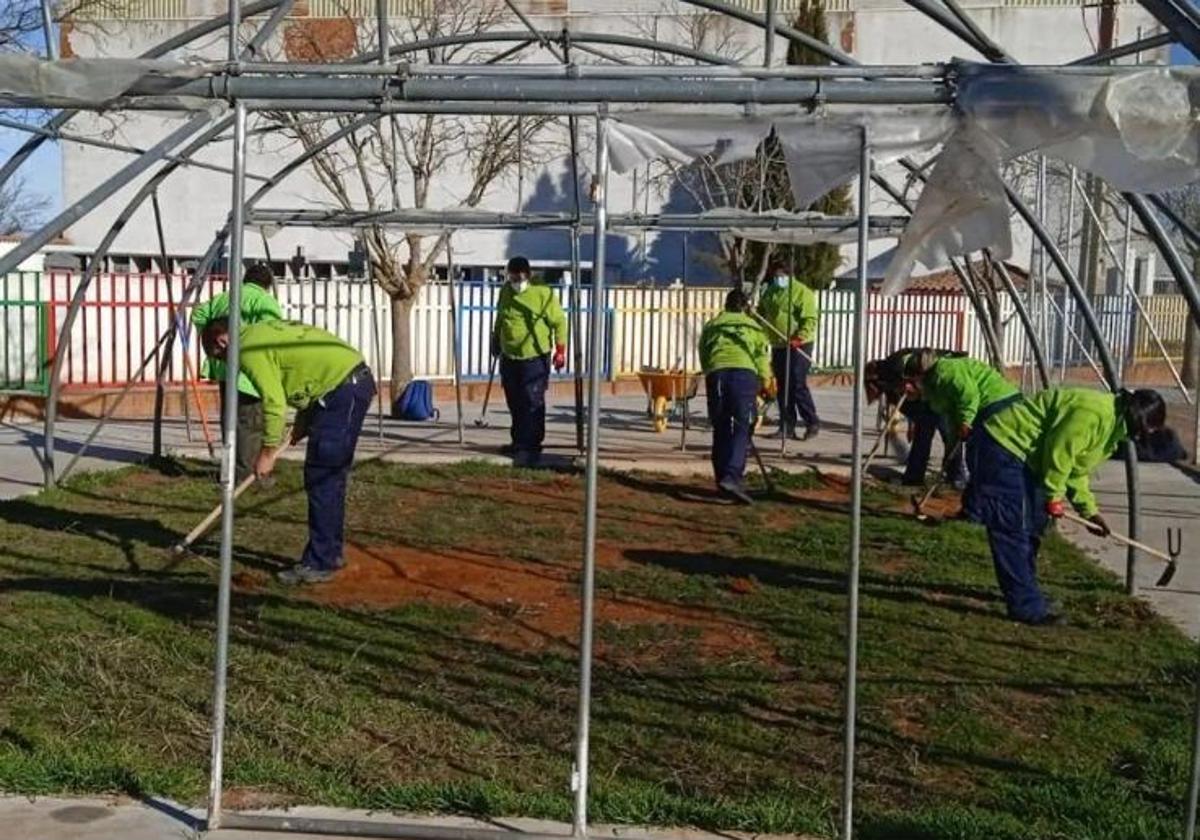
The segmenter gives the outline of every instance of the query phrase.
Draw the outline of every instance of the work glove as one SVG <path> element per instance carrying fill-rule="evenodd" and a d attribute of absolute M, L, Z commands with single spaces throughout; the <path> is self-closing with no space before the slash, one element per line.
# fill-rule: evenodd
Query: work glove
<path fill-rule="evenodd" d="M 1111 534 L 1111 530 L 1103 516 L 1098 512 L 1087 518 L 1087 520 L 1092 527 L 1093 532 L 1103 537 L 1107 537 Z"/>
<path fill-rule="evenodd" d="M 958 441 L 965 441 L 969 436 L 971 432 L 971 426 L 967 423 L 963 423 L 959 426 L 958 433 Z"/>
<path fill-rule="evenodd" d="M 556 371 L 561 371 L 566 366 L 565 345 L 560 343 L 556 345 L 552 363 Z"/>
<path fill-rule="evenodd" d="M 1047 500 L 1045 508 L 1047 514 L 1051 517 L 1057 519 L 1063 517 L 1065 513 L 1065 509 L 1063 500 L 1057 499 Z"/>
<path fill-rule="evenodd" d="M 797 336 L 790 339 L 789 345 L 792 349 L 799 350 L 803 348 L 804 341 L 802 337 Z"/>

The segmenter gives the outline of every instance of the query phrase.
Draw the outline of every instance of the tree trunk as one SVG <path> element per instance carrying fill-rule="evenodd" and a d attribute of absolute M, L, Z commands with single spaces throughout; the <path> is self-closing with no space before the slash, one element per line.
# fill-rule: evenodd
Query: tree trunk
<path fill-rule="evenodd" d="M 415 301 L 410 297 L 391 297 L 391 317 L 392 353 L 390 383 L 390 399 L 394 402 L 402 390 L 413 378 L 410 326 L 410 314 Z"/>

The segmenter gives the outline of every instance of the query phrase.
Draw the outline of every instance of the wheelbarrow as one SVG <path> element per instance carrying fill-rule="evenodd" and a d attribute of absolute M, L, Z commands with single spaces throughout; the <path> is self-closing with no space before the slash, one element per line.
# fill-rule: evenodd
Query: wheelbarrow
<path fill-rule="evenodd" d="M 648 416 L 652 419 L 654 431 L 661 433 L 667 429 L 669 412 L 683 410 L 683 404 L 696 396 L 701 374 L 677 370 L 663 370 L 655 368 L 644 367 L 637 374 L 648 399 Z"/>

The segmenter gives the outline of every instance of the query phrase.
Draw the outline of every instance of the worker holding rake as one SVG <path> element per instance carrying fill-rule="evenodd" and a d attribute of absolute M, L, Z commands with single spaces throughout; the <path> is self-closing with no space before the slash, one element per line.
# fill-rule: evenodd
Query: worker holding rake
<path fill-rule="evenodd" d="M 962 458 L 951 457 L 950 431 L 939 415 L 931 409 L 927 402 L 912 393 L 906 393 L 905 367 L 910 358 L 921 352 L 931 354 L 936 359 L 966 357 L 964 352 L 941 349 L 910 347 L 896 351 L 884 358 L 868 362 L 865 371 L 865 390 L 869 405 L 882 396 L 889 408 L 899 405 L 899 412 L 909 423 L 908 436 L 910 447 L 901 481 L 902 485 L 919 486 L 924 484 L 935 433 L 940 434 L 945 452 L 942 468 L 945 479 L 959 485 L 964 479 Z"/>
<path fill-rule="evenodd" d="M 510 445 L 505 449 L 512 455 L 514 466 L 533 467 L 539 463 L 545 434 L 545 398 L 551 367 L 560 372 L 566 365 L 567 321 L 554 291 L 545 285 L 532 283 L 530 263 L 525 257 L 515 256 L 508 261 L 506 283 L 500 291 L 492 340 L 492 354 L 500 357 L 501 382 L 511 417 Z"/>
<path fill-rule="evenodd" d="M 791 276 L 784 260 L 773 259 L 767 272 L 770 279 L 760 298 L 758 314 L 772 326 L 772 367 L 777 384 L 782 436 L 799 437 L 796 430 L 797 423 L 804 424 L 805 432 L 801 439 L 808 440 L 818 435 L 820 422 L 808 382 L 808 374 L 811 367 L 819 320 L 819 306 L 816 292 L 806 284 Z"/>
<path fill-rule="evenodd" d="M 723 312 L 704 325 L 699 341 L 700 363 L 705 374 L 708 409 L 713 434 L 711 459 L 718 490 L 727 498 L 749 505 L 753 501 L 743 488 L 742 481 L 757 413 L 756 399 L 761 392 L 769 392 L 771 384 L 770 343 L 761 326 L 749 313 L 750 301 L 742 290 L 736 288 L 727 293 Z"/>
<path fill-rule="evenodd" d="M 255 459 L 263 444 L 263 413 L 260 393 L 243 372 L 238 378 L 238 394 L 235 478 L 239 482 L 253 473 Z M 247 268 L 244 275 L 241 302 L 241 321 L 247 325 L 269 320 L 282 319 L 283 315 L 278 302 L 271 292 L 274 280 L 269 265 L 258 263 Z M 208 324 L 218 318 L 227 318 L 229 313 L 229 297 L 227 292 L 222 292 L 193 308 L 191 322 L 198 333 L 202 333 Z M 209 380 L 223 382 L 225 378 L 225 365 L 223 360 L 207 356 L 200 372 Z M 224 388 L 218 388 L 222 405 L 220 416 L 224 424 Z"/>
<path fill-rule="evenodd" d="M 271 474 L 283 443 L 287 407 L 298 410 L 293 440 L 308 437 L 304 471 L 304 483 L 308 504 L 309 539 L 299 564 L 278 574 L 279 581 L 288 584 L 326 582 L 344 565 L 343 552 L 345 509 L 348 478 L 365 415 L 375 393 L 375 382 L 360 352 L 325 330 L 294 322 L 276 320 L 243 326 L 240 339 L 240 368 L 262 396 L 264 424 L 263 445 L 255 460 L 254 473 L 261 479 Z M 207 324 L 202 337 L 207 354 L 224 361 L 229 348 L 229 320 L 220 317 Z"/>
<path fill-rule="evenodd" d="M 905 362 L 906 393 L 924 403 L 947 431 L 946 471 L 961 473 L 964 454 L 969 463 L 972 427 L 985 422 L 993 415 L 1022 397 L 1020 390 L 994 368 L 984 362 L 965 356 L 954 357 L 938 356 L 935 350 L 922 350 L 911 355 Z"/>
<path fill-rule="evenodd" d="M 1060 623 L 1060 617 L 1051 610 L 1037 582 L 1036 557 L 1047 520 L 1062 517 L 1068 500 L 1099 535 L 1106 536 L 1111 532 L 1089 487 L 1089 474 L 1111 456 L 1124 440 L 1139 441 L 1165 425 L 1166 405 L 1156 390 L 1123 391 L 1116 395 L 1087 389 L 1057 388 L 1009 404 L 972 430 L 969 468 L 973 476 L 963 500 L 966 518 L 986 526 L 996 574 L 1011 619 L 1033 625 Z"/>

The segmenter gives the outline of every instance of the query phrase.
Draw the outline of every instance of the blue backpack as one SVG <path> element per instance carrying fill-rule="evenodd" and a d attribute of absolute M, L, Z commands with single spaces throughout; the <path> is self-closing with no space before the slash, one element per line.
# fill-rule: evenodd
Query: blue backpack
<path fill-rule="evenodd" d="M 440 413 L 433 404 L 431 383 L 423 380 L 413 380 L 404 389 L 400 395 L 394 402 L 392 408 L 392 418 L 410 421 L 422 421 L 435 420 L 440 417 Z"/>

